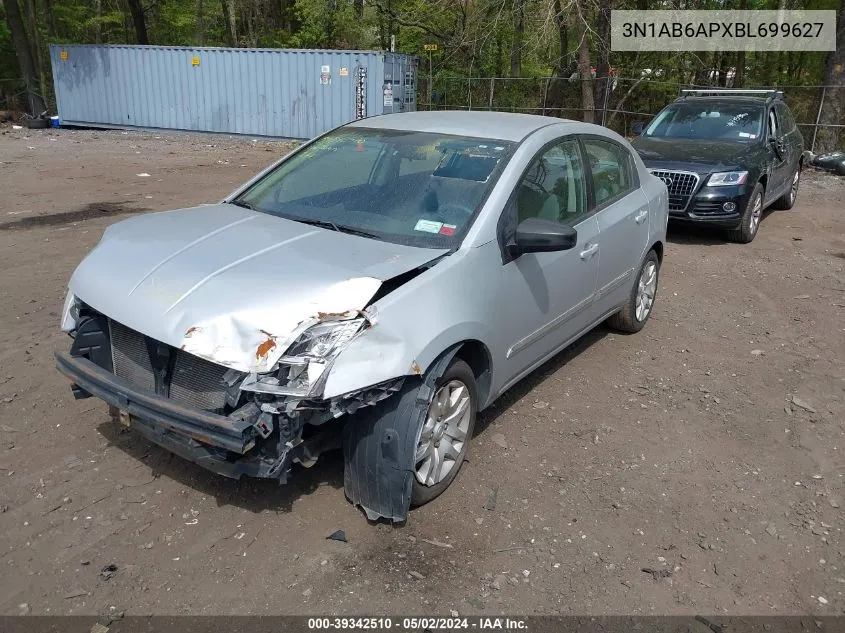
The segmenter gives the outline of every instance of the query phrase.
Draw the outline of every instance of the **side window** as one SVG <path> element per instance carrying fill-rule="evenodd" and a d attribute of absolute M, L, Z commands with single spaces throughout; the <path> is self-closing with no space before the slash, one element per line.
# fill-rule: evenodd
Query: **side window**
<path fill-rule="evenodd" d="M 774 108 L 770 108 L 769 112 L 767 126 L 768 124 L 768 138 L 773 139 L 778 138 L 779 127 L 776 113 Z"/>
<path fill-rule="evenodd" d="M 587 214 L 586 181 L 578 143 L 574 138 L 555 145 L 543 151 L 539 156 L 535 157 L 518 187 L 517 202 L 518 222 L 531 218 L 540 218 L 572 226 Z"/>
<path fill-rule="evenodd" d="M 795 127 L 795 123 L 787 106 L 783 103 L 776 104 L 777 116 L 780 122 L 782 134 L 787 134 L 792 132 Z"/>
<path fill-rule="evenodd" d="M 594 139 L 584 139 L 584 145 L 590 165 L 596 205 L 600 206 L 605 202 L 625 193 L 631 190 L 633 181 L 631 161 L 628 150 L 614 142 Z"/>

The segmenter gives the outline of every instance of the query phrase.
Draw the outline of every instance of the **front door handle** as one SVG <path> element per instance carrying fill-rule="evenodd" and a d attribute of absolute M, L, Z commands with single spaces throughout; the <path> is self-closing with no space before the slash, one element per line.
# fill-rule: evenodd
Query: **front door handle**
<path fill-rule="evenodd" d="M 634 218 L 637 224 L 641 224 L 647 217 L 648 213 L 647 209 L 642 209 Z"/>
<path fill-rule="evenodd" d="M 598 248 L 598 243 L 594 243 L 590 245 L 585 249 L 580 252 L 580 257 L 582 260 L 586 260 L 590 258 L 597 252 Z"/>

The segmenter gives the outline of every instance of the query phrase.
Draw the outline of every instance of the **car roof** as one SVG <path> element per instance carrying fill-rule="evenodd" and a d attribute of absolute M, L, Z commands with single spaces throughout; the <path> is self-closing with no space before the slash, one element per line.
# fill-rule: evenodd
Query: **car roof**
<path fill-rule="evenodd" d="M 589 132 L 588 127 L 595 127 L 584 123 L 560 118 L 526 114 L 488 111 L 451 111 L 426 111 L 381 115 L 359 120 L 349 124 L 347 127 L 408 131 L 419 131 L 462 136 L 518 142 L 539 129 L 553 124 L 567 124 L 572 126 L 572 131 Z"/>

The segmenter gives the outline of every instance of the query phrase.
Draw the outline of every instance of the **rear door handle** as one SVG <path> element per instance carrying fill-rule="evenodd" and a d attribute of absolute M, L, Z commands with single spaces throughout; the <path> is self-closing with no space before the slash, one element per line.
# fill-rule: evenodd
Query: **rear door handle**
<path fill-rule="evenodd" d="M 641 224 L 647 217 L 648 213 L 647 209 L 642 209 L 634 218 L 637 224 Z"/>
<path fill-rule="evenodd" d="M 580 252 L 580 257 L 582 260 L 586 260 L 592 257 L 592 255 L 596 253 L 599 247 L 598 243 L 593 243 L 584 250 Z"/>

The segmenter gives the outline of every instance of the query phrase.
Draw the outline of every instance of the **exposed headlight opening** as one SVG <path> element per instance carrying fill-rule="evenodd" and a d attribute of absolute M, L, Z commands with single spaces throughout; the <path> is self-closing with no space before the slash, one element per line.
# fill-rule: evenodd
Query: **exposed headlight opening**
<path fill-rule="evenodd" d="M 725 186 L 746 184 L 748 176 L 748 171 L 732 171 L 730 172 L 722 172 L 711 174 L 707 184 L 709 186 Z"/>
<path fill-rule="evenodd" d="M 344 320 L 323 322 L 312 326 L 303 332 L 286 351 L 276 364 L 271 372 L 260 374 L 250 374 L 241 385 L 241 390 L 284 396 L 303 397 L 317 397 L 321 394 L 333 361 L 354 336 L 362 330 L 366 322 L 364 317 Z"/>

